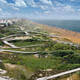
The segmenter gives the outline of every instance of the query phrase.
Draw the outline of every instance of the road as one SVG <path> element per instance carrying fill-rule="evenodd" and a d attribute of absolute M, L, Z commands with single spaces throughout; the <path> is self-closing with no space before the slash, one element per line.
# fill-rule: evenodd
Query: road
<path fill-rule="evenodd" d="M 9 52 L 18 53 L 29 54 L 37 54 L 39 52 L 28 52 L 20 51 L 10 50 L 0 49 L 0 52 Z"/>
<path fill-rule="evenodd" d="M 52 79 L 65 75 L 75 72 L 80 71 L 80 68 L 76 68 L 78 69 L 75 69 L 64 72 L 54 75 L 46 77 L 44 77 L 36 79 L 37 80 L 46 80 L 50 79 L 48 80 Z"/>

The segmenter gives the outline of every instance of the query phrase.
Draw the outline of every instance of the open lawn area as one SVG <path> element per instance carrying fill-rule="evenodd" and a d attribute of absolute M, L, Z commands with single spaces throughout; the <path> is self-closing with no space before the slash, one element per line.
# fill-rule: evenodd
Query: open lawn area
<path fill-rule="evenodd" d="M 47 42 L 43 41 L 38 41 L 26 40 L 21 40 L 23 41 L 19 40 L 16 40 L 12 41 L 8 41 L 19 47 L 29 46 L 32 45 L 45 44 Z"/>

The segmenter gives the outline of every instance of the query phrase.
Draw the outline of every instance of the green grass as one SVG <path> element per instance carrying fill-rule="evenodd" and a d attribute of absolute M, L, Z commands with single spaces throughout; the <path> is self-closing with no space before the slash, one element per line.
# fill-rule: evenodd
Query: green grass
<path fill-rule="evenodd" d="M 72 63 L 67 63 L 64 61 L 63 63 L 63 58 L 59 57 L 50 56 L 47 58 L 42 57 L 40 58 L 36 58 L 35 56 L 31 55 L 26 55 L 18 54 L 17 57 L 11 57 L 13 58 L 8 57 L 10 58 L 7 57 L 5 61 L 4 59 L 4 62 L 10 63 L 18 65 L 20 65 L 24 66 L 32 71 L 35 71 L 47 69 L 53 69 L 59 71 L 57 70 L 62 71 L 60 70 L 66 71 L 67 70 L 76 68 L 80 66 L 80 64 L 75 64 L 77 63 L 71 64 Z M 15 55 L 14 54 L 14 56 L 15 56 Z"/>
<path fill-rule="evenodd" d="M 9 41 L 15 45 L 20 47 L 25 46 L 33 45 L 40 44 L 44 44 L 46 42 L 42 41 L 29 41 L 25 40 L 21 41 L 19 40 L 15 40 L 17 41 Z"/>
<path fill-rule="evenodd" d="M 47 69 L 56 68 L 54 67 L 58 66 L 58 63 L 59 65 L 61 60 L 59 59 L 55 60 L 49 57 L 47 58 L 36 58 L 33 56 L 20 56 L 21 60 L 22 61 L 18 62 L 18 64 L 23 65 L 24 65 L 29 68 L 36 71 L 37 70 L 43 69 Z M 56 62 L 57 60 L 57 64 Z"/>
<path fill-rule="evenodd" d="M 15 58 L 15 54 L 14 56 L 13 54 L 14 57 L 10 56 L 8 58 L 8 54 L 6 59 L 6 55 L 4 59 L 3 58 L 4 63 L 9 63 L 18 65 L 22 65 L 29 69 L 33 71 L 36 71 L 41 69 L 41 70 L 45 69 L 49 69 L 56 68 L 57 65 L 58 67 L 60 63 L 61 65 L 61 59 L 59 58 L 55 59 L 57 58 L 54 59 L 50 57 L 46 58 L 41 57 L 43 58 L 37 58 L 34 56 L 30 55 L 26 55 L 18 54 Z"/>
<path fill-rule="evenodd" d="M 17 49 L 13 48 L 4 48 L 7 50 L 11 50 L 18 51 L 31 52 L 40 51 L 38 50 L 42 48 L 40 47 L 33 47 L 35 48 L 31 47 L 29 48 L 24 48 L 26 49 L 22 48 L 24 49 L 16 48 Z"/>
<path fill-rule="evenodd" d="M 3 46 L 4 44 L 1 40 L 0 42 L 0 46 Z"/>

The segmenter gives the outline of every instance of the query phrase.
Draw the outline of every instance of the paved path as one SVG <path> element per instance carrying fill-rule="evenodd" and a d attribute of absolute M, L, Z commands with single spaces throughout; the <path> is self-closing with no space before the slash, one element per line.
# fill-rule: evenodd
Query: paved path
<path fill-rule="evenodd" d="M 3 43 L 11 47 L 12 48 L 25 48 L 34 47 L 41 46 L 45 46 L 45 44 L 38 44 L 30 45 L 19 47 L 15 46 L 14 44 L 10 43 L 7 41 L 3 41 Z"/>
<path fill-rule="evenodd" d="M 22 40 L 33 39 L 31 37 L 27 36 L 20 36 L 18 37 L 12 37 L 5 40 L 7 41 L 18 40 Z"/>
<path fill-rule="evenodd" d="M 16 34 L 12 35 L 11 35 L 4 37 L 0 38 L 2 40 L 7 39 L 5 38 L 9 38 L 15 36 L 16 36 Z"/>
<path fill-rule="evenodd" d="M 27 37 L 29 34 L 26 30 L 25 32 L 25 28 L 20 26 L 21 31 L 25 33 Z"/>
<path fill-rule="evenodd" d="M 6 70 L 0 69 L 0 74 L 6 74 L 8 72 Z"/>
<path fill-rule="evenodd" d="M 9 52 L 18 53 L 29 54 L 37 54 L 39 52 L 30 52 L 18 51 L 10 50 L 0 49 L 0 52 Z"/>
<path fill-rule="evenodd" d="M 11 47 L 12 48 L 19 48 L 17 47 L 11 43 L 10 43 L 7 41 L 3 41 L 3 43 Z"/>
<path fill-rule="evenodd" d="M 15 80 L 17 79 L 11 78 L 8 77 L 10 76 L 2 76 L 4 77 L 0 77 L 0 80 Z"/>
<path fill-rule="evenodd" d="M 28 37 L 29 33 L 27 32 L 24 32 Z"/>
<path fill-rule="evenodd" d="M 44 77 L 36 79 L 37 80 L 45 80 L 52 79 L 65 75 L 75 72 L 80 71 L 80 68 L 76 68 L 78 69 L 75 69 L 64 72 L 54 75 L 46 77 Z"/>
<path fill-rule="evenodd" d="M 77 48 L 79 48 L 80 46 L 79 44 L 75 44 L 71 42 L 63 41 L 57 40 L 53 40 L 59 43 L 68 44 Z"/>
<path fill-rule="evenodd" d="M 0 76 L 0 80 L 8 80 L 10 79 L 1 78 Z"/>

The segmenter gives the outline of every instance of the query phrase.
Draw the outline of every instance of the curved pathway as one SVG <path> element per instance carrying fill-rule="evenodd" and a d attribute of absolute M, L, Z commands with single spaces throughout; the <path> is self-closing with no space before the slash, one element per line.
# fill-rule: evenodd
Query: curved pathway
<path fill-rule="evenodd" d="M 65 75 L 79 71 L 80 71 L 80 68 L 76 68 L 78 69 L 75 69 L 64 72 L 54 75 L 46 77 L 44 77 L 36 79 L 37 80 L 48 80 L 52 79 Z"/>
<path fill-rule="evenodd" d="M 37 54 L 39 52 L 28 52 L 20 51 L 10 50 L 0 49 L 0 52 L 9 52 L 18 53 L 29 54 Z"/>
<path fill-rule="evenodd" d="M 10 43 L 7 41 L 3 41 L 3 43 L 11 47 L 12 48 L 19 48 L 17 47 L 11 43 Z"/>
<path fill-rule="evenodd" d="M 0 80 L 9 80 L 11 79 L 7 79 L 0 77 Z"/>

